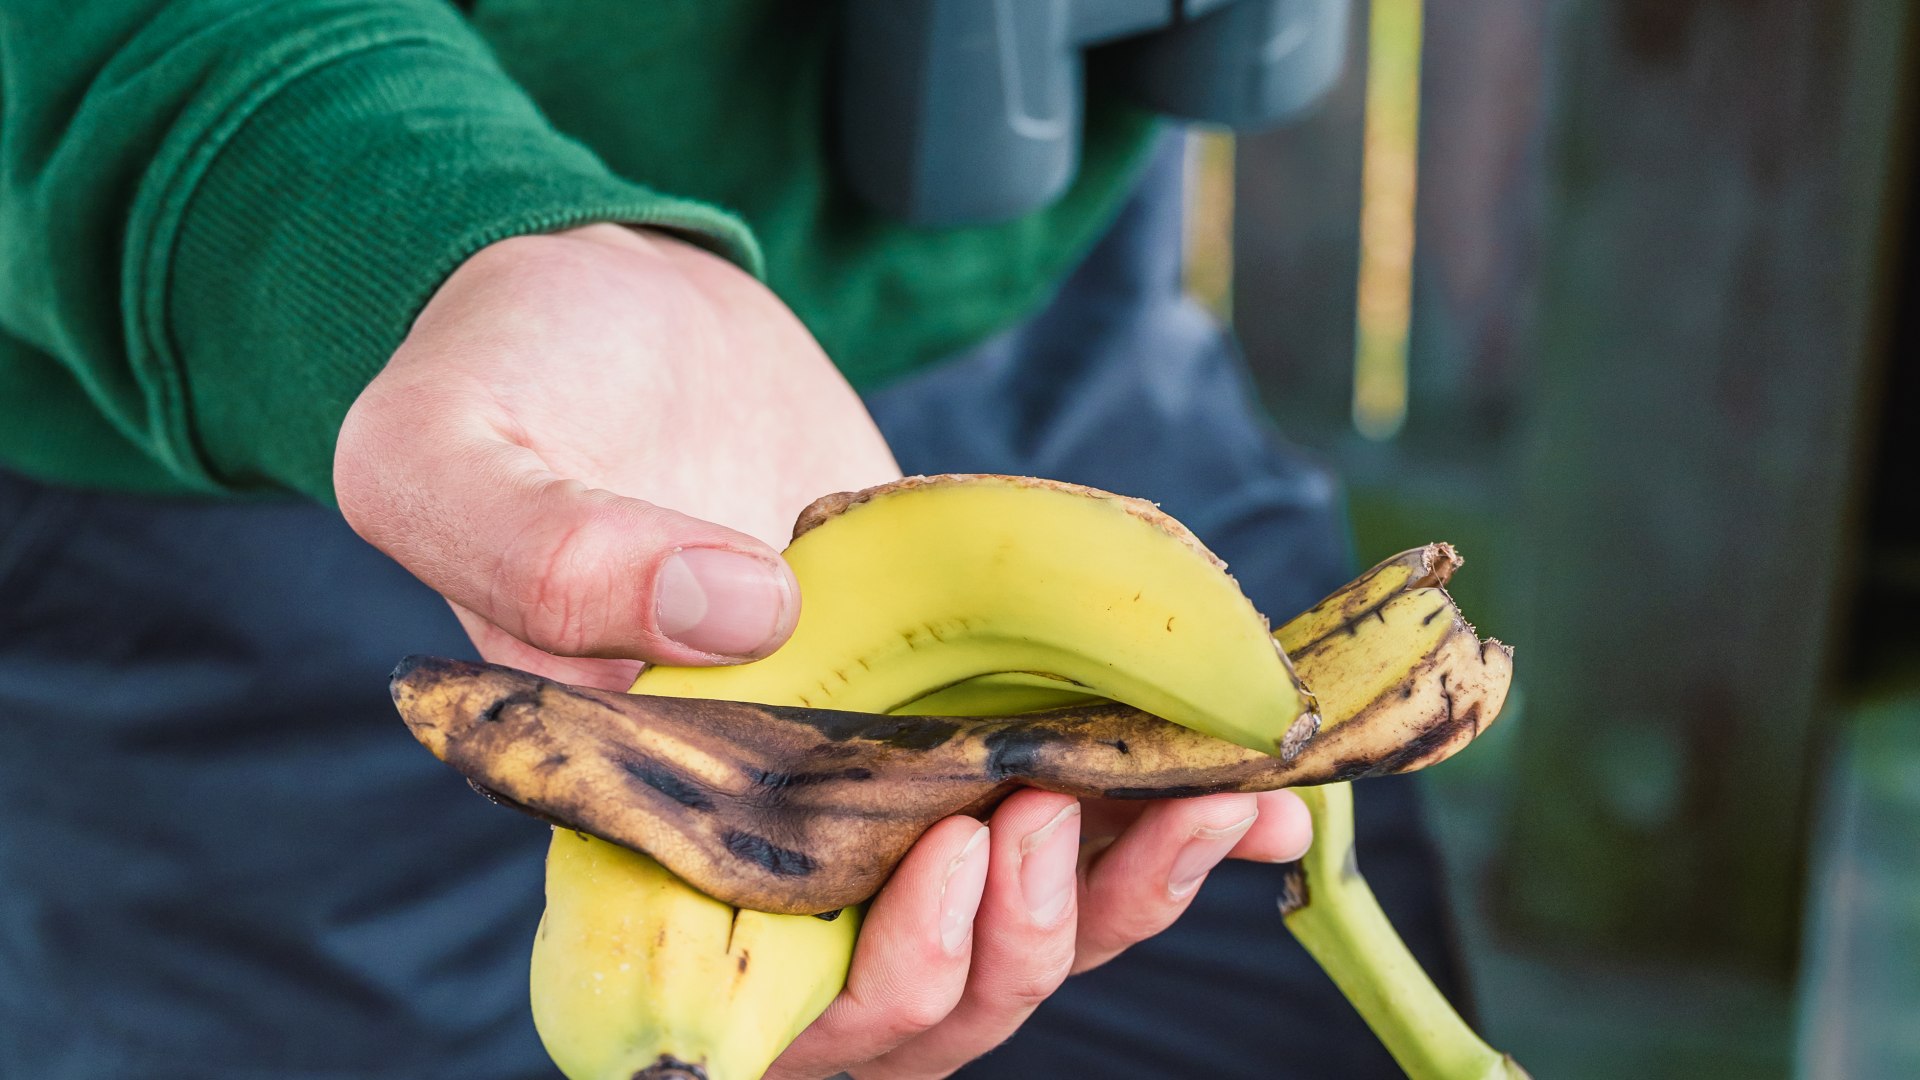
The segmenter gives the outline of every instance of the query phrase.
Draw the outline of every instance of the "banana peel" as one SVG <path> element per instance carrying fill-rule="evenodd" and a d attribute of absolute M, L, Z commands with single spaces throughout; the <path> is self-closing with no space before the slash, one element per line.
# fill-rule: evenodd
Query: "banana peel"
<path fill-rule="evenodd" d="M 910 549 L 951 572 L 931 576 L 941 596 L 887 595 L 835 612 L 835 596 L 813 597 L 792 642 L 767 660 L 735 668 L 659 672 L 676 696 L 617 694 L 568 686 L 511 669 L 420 656 L 403 661 L 390 681 L 394 701 L 416 739 L 494 799 L 563 826 L 651 855 L 710 896 L 746 908 L 789 915 L 831 911 L 872 897 L 921 833 L 951 813 L 983 813 L 1019 785 L 1084 797 L 1148 799 L 1315 785 L 1418 769 L 1457 752 L 1499 714 L 1512 676 L 1510 649 L 1478 638 L 1442 587 L 1460 560 L 1450 545 L 1429 545 L 1388 559 L 1283 627 L 1273 639 L 1212 554 L 1151 505 L 1053 482 L 1011 478 L 925 478 L 823 501 L 801 517 L 789 558 L 841 558 L 858 551 L 865 574 L 889 552 Z M 1087 666 L 1085 638 L 1101 632 L 1154 642 L 1166 626 L 1203 617 L 1196 594 L 1243 626 L 1230 634 L 1193 626 L 1181 634 L 1250 658 L 1294 704 L 1284 717 L 1235 703 L 1239 723 L 1181 726 L 1113 700 L 998 719 L 953 719 L 815 708 L 812 703 L 847 699 L 848 665 L 896 672 L 888 689 L 900 709 L 966 701 L 969 714 L 1034 692 L 1084 698 L 1093 687 L 1057 670 Z M 1123 538 L 1123 563 L 1157 569 L 1138 589 L 1085 570 L 1087 552 L 1039 552 L 1025 579 L 1056 579 L 1033 596 L 1056 599 L 1063 586 L 1108 608 L 1072 640 L 1065 620 L 1025 594 L 984 616 L 978 588 L 950 589 L 960 563 L 1009 562 L 1008 547 L 959 533 L 963 519 L 1031 521 L 1037 508 L 1090 518 L 1071 527 Z M 722 679 L 748 695 L 779 680 L 813 686 L 794 705 L 684 697 L 686 691 Z M 1005 636 L 1004 623 L 1019 626 L 1022 657 L 1049 671 L 994 671 L 969 641 Z M 1203 700 L 1220 681 L 1246 691 L 1237 677 L 1155 682 L 1157 699 Z M 895 512 L 866 519 L 894 534 L 880 547 L 859 542 L 860 508 L 896 499 Z M 803 545 L 827 521 L 856 533 L 817 551 Z M 909 611 L 934 648 L 884 628 L 907 621 L 889 607 Z M 829 657 L 819 628 L 844 626 Z M 1264 646 L 1245 648 L 1245 625 L 1257 625 Z M 931 683 L 942 688 L 918 697 L 899 688 Z M 943 483 L 942 501 L 911 498 Z M 940 667 L 903 677 L 897 669 Z"/>
<path fill-rule="evenodd" d="M 556 829 L 547 867 L 548 905 L 537 932 L 530 970 L 531 1009 L 550 1055 L 566 1077 L 614 1080 L 719 1080 L 757 1076 L 841 990 L 860 925 L 861 909 L 849 908 L 832 920 L 780 918 L 739 909 L 694 890 L 652 858 L 569 831 Z"/>
<path fill-rule="evenodd" d="M 1313 821 L 1314 843 L 1305 856 L 1287 868 L 1277 905 L 1286 925 L 1353 1005 L 1411 1080 L 1527 1080 L 1527 1074 L 1512 1058 L 1493 1049 L 1470 1028 L 1432 982 L 1390 923 L 1362 874 L 1356 849 L 1352 789 L 1347 782 L 1298 789 Z M 1352 707 L 1368 698 L 1378 666 L 1358 661 L 1357 653 L 1367 649 L 1349 629 L 1373 619 L 1393 620 L 1392 611 L 1408 597 L 1443 589 L 1462 560 L 1450 545 L 1436 544 L 1402 553 L 1382 562 L 1277 631 L 1275 636 L 1309 682 L 1322 688 L 1320 701 L 1330 730 L 1355 721 L 1373 706 Z M 1425 693 L 1442 695 L 1449 712 L 1459 702 L 1453 666 L 1443 666 L 1423 680 Z M 1436 658 L 1466 648 L 1458 634 L 1432 652 Z M 1489 641 L 1485 647 L 1505 652 L 1510 675 L 1510 650 Z"/>
<path fill-rule="evenodd" d="M 710 896 L 743 907 L 791 915 L 830 911 L 871 898 L 920 834 L 950 814 L 985 812 L 1019 785 L 1081 797 L 1151 799 L 1314 785 L 1422 768 L 1459 750 L 1500 711 L 1511 676 L 1511 654 L 1499 644 L 1479 642 L 1442 590 L 1426 587 L 1394 592 L 1329 625 L 1301 654 L 1343 674 L 1333 714 L 1297 718 L 1272 755 L 1229 743 L 1112 702 L 1003 718 L 966 721 L 612 693 L 565 685 L 504 667 L 425 657 L 408 658 L 393 674 L 392 696 L 415 738 L 485 793 L 559 825 L 648 853 Z M 1383 664 L 1402 671 L 1411 649 L 1421 658 L 1397 680 L 1381 674 Z"/>

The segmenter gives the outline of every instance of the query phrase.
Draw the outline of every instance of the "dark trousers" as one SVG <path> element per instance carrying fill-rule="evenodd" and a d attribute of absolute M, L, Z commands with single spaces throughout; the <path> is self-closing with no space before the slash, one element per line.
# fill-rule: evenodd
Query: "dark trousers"
<path fill-rule="evenodd" d="M 320 507 L 298 502 L 230 503 L 77 492 L 0 473 L 0 1080 L 454 1080 L 552 1078 L 528 1017 L 525 965 L 541 902 L 545 826 L 488 804 L 412 742 L 386 699 L 385 674 L 403 653 L 473 654 L 445 604 Z M 1179 294 L 1178 157 L 1163 156 L 1117 226 L 1042 314 L 971 353 L 874 395 L 870 403 L 907 471 L 996 471 L 1054 476 L 1158 500 L 1223 555 L 1259 607 L 1279 621 L 1340 583 L 1352 569 L 1332 480 L 1278 441 L 1254 408 L 1230 339 Z M 1067 986 L 1007 1045 L 968 1069 L 965 1077 L 1394 1077 L 1392 1064 L 1283 928 L 1275 911 L 1276 868 L 1228 863 L 1173 930 Z M 1370 878 L 1415 949 L 1446 986 L 1453 983 L 1433 861 L 1410 784 L 1386 780 L 1361 787 L 1362 852 Z"/>

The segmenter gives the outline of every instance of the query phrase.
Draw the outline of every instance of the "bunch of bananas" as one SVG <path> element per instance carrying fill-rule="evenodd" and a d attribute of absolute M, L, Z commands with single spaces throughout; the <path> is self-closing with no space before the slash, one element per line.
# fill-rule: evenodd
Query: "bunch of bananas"
<path fill-rule="evenodd" d="M 942 475 L 822 499 L 802 515 L 786 553 L 806 600 L 794 637 L 770 658 L 737 667 L 646 670 L 628 696 L 582 690 L 490 666 L 412 659 L 394 677 L 394 697 L 416 737 L 492 797 L 556 822 L 547 868 L 547 907 L 533 946 L 534 1020 L 553 1059 L 571 1080 L 753 1080 L 825 1008 L 843 985 L 859 927 L 858 903 L 874 893 L 920 833 L 947 814 L 984 811 L 1017 785 L 1120 799 L 1300 786 L 1315 816 L 1315 849 L 1291 870 L 1281 905 L 1288 924 L 1419 1080 L 1524 1076 L 1464 1026 L 1406 952 L 1352 866 L 1350 778 L 1421 768 L 1458 750 L 1497 716 L 1511 677 L 1510 650 L 1475 636 L 1442 587 L 1459 560 L 1445 544 L 1414 550 L 1383 563 L 1274 632 L 1196 537 L 1150 504 L 1072 485 L 1015 477 Z"/>

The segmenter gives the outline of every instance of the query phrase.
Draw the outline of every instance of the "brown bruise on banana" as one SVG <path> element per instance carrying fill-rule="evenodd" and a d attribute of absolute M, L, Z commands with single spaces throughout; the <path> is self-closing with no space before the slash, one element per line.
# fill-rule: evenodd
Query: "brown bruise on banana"
<path fill-rule="evenodd" d="M 1333 711 L 1311 746 L 1313 753 L 1334 762 L 1332 779 L 1344 781 L 1414 771 L 1443 760 L 1462 748 L 1491 723 L 1503 705 L 1512 674 L 1511 649 L 1496 640 L 1481 641 L 1449 605 L 1449 629 L 1411 672 L 1356 709 Z M 1299 660 L 1309 680 L 1317 666 L 1318 654 L 1309 652 Z"/>
<path fill-rule="evenodd" d="M 1450 544 L 1436 543 L 1405 551 L 1378 564 L 1281 627 L 1275 635 L 1287 654 L 1297 659 L 1333 635 L 1357 633 L 1360 626 L 1398 596 L 1420 589 L 1442 590 L 1464 561 Z"/>
<path fill-rule="evenodd" d="M 494 799 L 555 823 L 648 853 L 708 894 L 737 906 L 788 914 L 820 914 L 869 899 L 924 829 L 952 813 L 984 813 L 1019 785 L 1083 797 L 1141 799 L 1269 790 L 1421 768 L 1458 750 L 1494 716 L 1505 696 L 1505 649 L 1466 648 L 1455 633 L 1407 680 L 1414 692 L 1391 689 L 1326 733 L 1305 733 L 1291 757 L 1263 755 L 1110 702 L 990 721 L 882 715 L 611 693 L 570 687 L 506 668 L 441 659 L 409 659 L 393 674 L 393 699 L 417 739 Z"/>
<path fill-rule="evenodd" d="M 1283 918 L 1290 916 L 1306 907 L 1310 901 L 1310 895 L 1305 868 L 1299 861 L 1284 865 L 1277 902 L 1279 912 Z"/>

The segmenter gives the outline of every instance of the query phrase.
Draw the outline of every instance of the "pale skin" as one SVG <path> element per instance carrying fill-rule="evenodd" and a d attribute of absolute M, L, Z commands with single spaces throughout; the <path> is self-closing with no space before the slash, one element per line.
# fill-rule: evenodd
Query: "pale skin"
<path fill-rule="evenodd" d="M 486 659 L 575 683 L 624 690 L 644 663 L 725 664 L 768 654 L 790 634 L 802 597 L 777 553 L 800 509 L 818 496 L 896 479 L 901 472 L 861 403 L 796 317 L 766 288 L 727 261 L 665 234 L 596 224 L 554 235 L 503 240 L 474 255 L 442 285 L 388 364 L 353 404 L 336 444 L 335 485 L 342 512 L 354 529 L 447 598 Z M 1311 836 L 1305 807 L 1288 791 L 1118 805 L 1026 790 L 1007 799 L 987 822 L 951 817 L 927 832 L 871 906 L 844 992 L 767 1073 L 777 1080 L 813 1080 L 848 1071 L 858 1080 L 914 1080 L 944 1076 L 1002 1042 L 1070 975 L 1099 965 L 1172 924 L 1221 858 L 1284 862 L 1303 853 Z"/>

